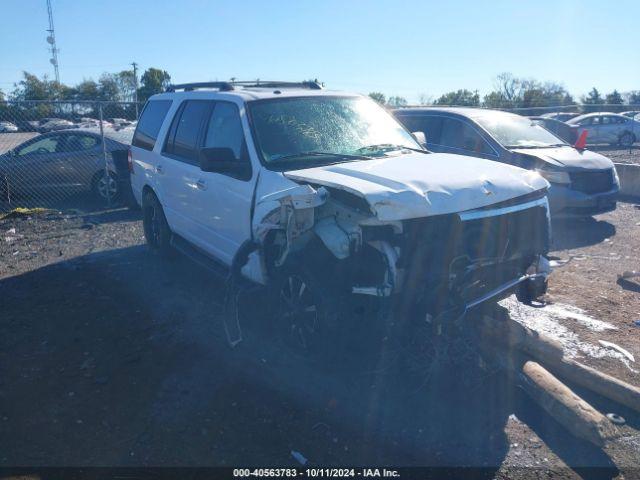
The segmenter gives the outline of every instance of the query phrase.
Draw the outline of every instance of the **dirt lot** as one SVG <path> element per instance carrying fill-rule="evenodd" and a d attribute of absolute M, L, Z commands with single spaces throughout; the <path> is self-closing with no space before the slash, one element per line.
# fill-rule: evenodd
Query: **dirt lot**
<path fill-rule="evenodd" d="M 0 221 L 0 466 L 31 465 L 67 466 L 72 465 L 296 465 L 290 451 L 299 451 L 314 465 L 459 465 L 487 467 L 484 478 L 608 478 L 617 473 L 608 455 L 570 436 L 499 374 L 468 378 L 451 366 L 444 379 L 422 384 L 407 382 L 382 369 L 359 364 L 331 373 L 310 368 L 277 348 L 268 333 L 255 326 L 262 317 L 259 294 L 240 299 L 247 317 L 255 320 L 243 324 L 244 341 L 232 350 L 226 342 L 222 319 L 223 283 L 184 258 L 163 262 L 145 250 L 139 214 L 122 209 L 10 218 Z M 548 306 L 534 311 L 505 302 L 514 317 L 559 338 L 570 355 L 638 385 L 640 365 L 597 343 L 602 339 L 619 344 L 640 359 L 640 329 L 631 322 L 640 319 L 640 287 L 632 282 L 615 282 L 620 271 L 640 269 L 640 210 L 632 203 L 621 203 L 617 211 L 588 222 L 567 222 L 554 225 L 554 253 L 561 265 L 552 275 Z M 637 430 L 640 419 L 621 408 L 617 410 Z M 611 404 L 588 397 L 595 405 L 608 412 Z M 640 457 L 623 457 L 628 467 Z M 596 466 L 613 470 L 584 470 Z"/>
<path fill-rule="evenodd" d="M 615 163 L 621 163 L 640 164 L 640 144 L 636 144 L 631 148 L 615 147 L 608 145 L 590 145 L 588 148 L 601 154 L 607 157 Z"/>

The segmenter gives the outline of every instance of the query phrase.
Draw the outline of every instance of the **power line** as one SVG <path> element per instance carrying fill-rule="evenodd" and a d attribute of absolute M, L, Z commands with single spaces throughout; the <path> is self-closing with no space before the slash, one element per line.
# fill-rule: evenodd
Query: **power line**
<path fill-rule="evenodd" d="M 135 107 L 136 115 L 136 120 L 138 117 L 138 84 L 137 69 L 138 65 L 135 61 L 131 63 L 131 64 L 133 68 L 134 78 L 134 87 L 135 85 L 134 94 Z"/>

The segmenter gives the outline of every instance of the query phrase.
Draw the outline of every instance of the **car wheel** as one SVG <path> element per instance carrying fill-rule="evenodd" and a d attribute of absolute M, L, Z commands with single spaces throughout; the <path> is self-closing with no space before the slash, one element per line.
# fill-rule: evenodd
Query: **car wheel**
<path fill-rule="evenodd" d="M 527 280 L 519 285 L 516 291 L 516 297 L 521 303 L 530 304 L 546 293 L 548 285 L 548 279 L 544 278 L 536 278 Z"/>
<path fill-rule="evenodd" d="M 120 192 L 120 190 L 117 177 L 115 173 L 111 172 L 108 175 L 103 171 L 96 173 L 93 181 L 92 190 L 96 199 L 103 201 L 113 201 L 118 199 Z"/>
<path fill-rule="evenodd" d="M 336 301 L 337 295 L 332 295 L 326 281 L 322 282 L 319 278 L 300 262 L 293 259 L 288 264 L 280 268 L 276 275 L 275 286 L 275 297 L 276 301 L 275 316 L 276 335 L 280 343 L 290 352 L 311 362 L 321 364 L 326 367 L 334 365 L 341 356 L 344 337 L 338 330 L 339 311 Z"/>
<path fill-rule="evenodd" d="M 8 178 L 4 176 L 0 175 L 0 201 L 10 201 L 10 191 Z"/>
<path fill-rule="evenodd" d="M 172 255 L 171 240 L 172 234 L 163 211 L 161 204 L 153 192 L 148 191 L 144 194 L 142 202 L 143 222 L 143 228 L 146 241 L 149 248 L 153 253 L 163 256 L 168 257 Z"/>
<path fill-rule="evenodd" d="M 636 139 L 634 134 L 630 132 L 625 132 L 619 137 L 619 141 L 618 142 L 620 146 L 627 147 L 631 147 L 635 141 Z"/>

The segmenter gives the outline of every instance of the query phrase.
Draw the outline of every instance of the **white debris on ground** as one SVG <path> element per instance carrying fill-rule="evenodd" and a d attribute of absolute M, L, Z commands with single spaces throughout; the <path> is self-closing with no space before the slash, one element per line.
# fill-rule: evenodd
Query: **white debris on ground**
<path fill-rule="evenodd" d="M 562 344 L 565 356 L 572 358 L 585 355 L 595 358 L 603 358 L 607 357 L 617 359 L 633 372 L 637 373 L 626 356 L 619 351 L 582 341 L 576 332 L 562 324 L 560 320 L 568 321 L 572 320 L 593 331 L 598 332 L 618 329 L 614 325 L 588 316 L 583 310 L 573 306 L 562 304 L 551 304 L 539 307 L 524 305 L 517 300 L 514 295 L 498 303 L 508 310 L 512 319 L 538 332 L 556 340 Z"/>

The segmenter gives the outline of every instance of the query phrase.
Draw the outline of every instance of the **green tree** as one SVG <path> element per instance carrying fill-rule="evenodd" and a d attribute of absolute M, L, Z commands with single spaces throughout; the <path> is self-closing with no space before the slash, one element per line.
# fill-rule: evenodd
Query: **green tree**
<path fill-rule="evenodd" d="M 122 96 L 117 78 L 117 74 L 103 73 L 98 81 L 98 97 L 100 100 L 117 102 L 122 100 Z"/>
<path fill-rule="evenodd" d="M 473 92 L 466 89 L 461 89 L 456 91 L 452 91 L 444 94 L 436 100 L 436 105 L 473 106 L 479 106 L 480 102 L 480 98 L 477 91 Z"/>
<path fill-rule="evenodd" d="M 624 105 L 624 100 L 622 96 L 618 91 L 614 89 L 614 91 L 606 95 L 605 102 L 608 105 L 616 105 L 614 106 L 608 106 L 607 109 L 608 110 L 616 112 L 622 111 L 624 110 L 623 103 Z"/>
<path fill-rule="evenodd" d="M 73 99 L 83 101 L 94 101 L 99 99 L 99 86 L 94 80 L 90 79 L 85 79 L 73 88 Z"/>
<path fill-rule="evenodd" d="M 635 90 L 637 91 L 632 91 L 627 94 L 627 103 L 631 105 L 640 105 L 640 90 Z"/>
<path fill-rule="evenodd" d="M 121 100 L 124 101 L 131 102 L 135 100 L 136 85 L 136 81 L 133 70 L 125 70 L 115 74 L 116 82 L 117 82 Z"/>
<path fill-rule="evenodd" d="M 54 81 L 50 81 L 45 74 L 41 79 L 34 75 L 25 71 L 22 79 L 15 86 L 12 96 L 14 100 L 62 100 L 69 96 L 70 91 L 69 87 Z"/>
<path fill-rule="evenodd" d="M 622 105 L 624 102 L 621 94 L 616 90 L 614 90 L 614 91 L 606 95 L 606 102 L 607 104 L 618 105 Z"/>
<path fill-rule="evenodd" d="M 163 92 L 170 84 L 171 77 L 166 71 L 154 68 L 148 68 L 141 77 L 141 86 L 138 91 L 138 95 L 139 101 L 145 101 L 152 95 Z"/>
<path fill-rule="evenodd" d="M 395 108 L 400 107 L 402 107 L 408 105 L 408 104 L 407 100 L 403 97 L 399 96 L 393 96 L 388 98 L 388 105 Z"/>
<path fill-rule="evenodd" d="M 594 87 L 587 95 L 582 97 L 582 102 L 585 106 L 584 107 L 584 112 L 592 112 L 597 111 L 602 107 L 598 107 L 606 102 L 602 97 L 599 91 Z"/>
<path fill-rule="evenodd" d="M 380 92 L 370 92 L 368 96 L 377 102 L 382 105 L 386 105 L 386 98 L 384 94 Z"/>

